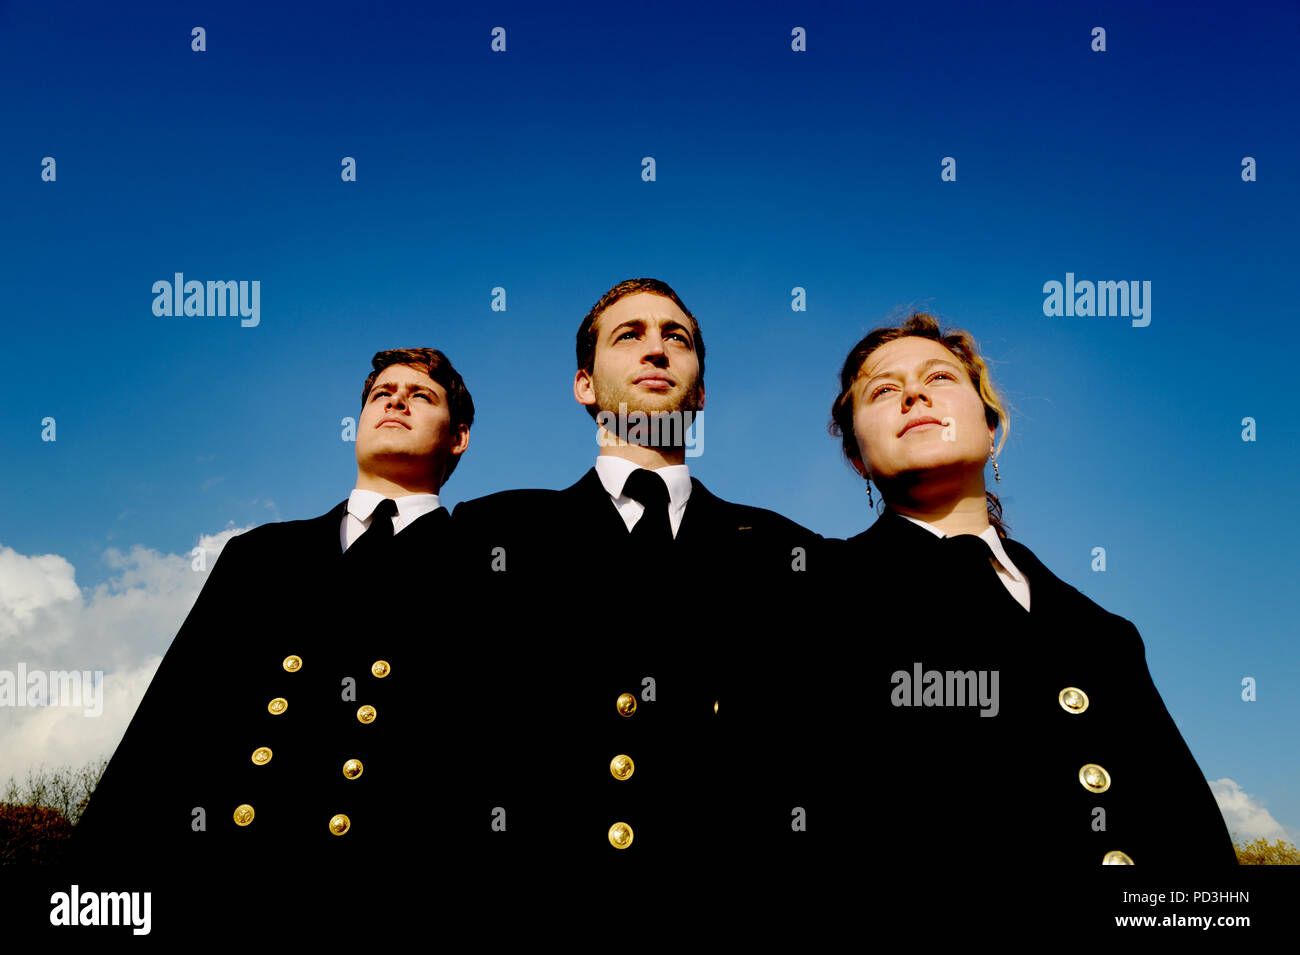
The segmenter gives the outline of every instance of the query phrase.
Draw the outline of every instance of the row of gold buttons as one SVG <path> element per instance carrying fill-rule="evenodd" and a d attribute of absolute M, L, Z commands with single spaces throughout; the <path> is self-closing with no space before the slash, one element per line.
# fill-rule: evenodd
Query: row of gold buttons
<path fill-rule="evenodd" d="M 254 820 L 255 812 L 251 805 L 242 804 L 234 811 L 233 818 L 238 826 L 247 826 Z M 353 780 L 361 776 L 365 768 L 359 759 L 348 759 L 341 770 L 346 779 Z M 350 818 L 344 814 L 336 814 L 329 822 L 330 832 L 337 835 L 345 834 L 350 828 Z M 274 752 L 268 747 L 259 747 L 253 752 L 251 759 L 255 765 L 267 765 L 271 760 Z M 375 721 L 378 712 L 373 706 L 363 705 L 357 711 L 357 719 L 365 725 Z M 272 715 L 280 715 L 287 711 L 288 704 L 286 698 L 276 697 L 268 703 L 268 712 Z M 292 654 L 283 659 L 282 667 L 288 672 L 298 672 L 304 663 L 299 655 Z M 392 671 L 388 661 L 378 660 L 371 665 L 371 674 L 377 678 L 384 678 Z"/>
<path fill-rule="evenodd" d="M 608 831 L 608 840 L 615 849 L 625 849 L 631 845 L 634 837 L 633 829 L 625 822 L 615 822 Z M 616 780 L 624 781 L 631 777 L 635 769 L 634 761 L 627 755 L 621 754 L 614 757 L 610 763 L 610 771 Z M 620 716 L 629 717 L 635 713 L 637 706 L 635 695 L 628 693 L 621 693 L 616 701 L 616 709 Z M 713 709 L 716 716 L 718 710 L 718 701 L 714 702 Z"/>
<path fill-rule="evenodd" d="M 1078 775 L 1081 785 L 1091 792 L 1099 794 L 1107 791 L 1111 784 L 1111 778 L 1108 772 L 1098 764 L 1089 763 L 1080 768 Z M 1090 704 L 1087 694 L 1080 688 L 1069 686 L 1059 691 L 1058 702 L 1067 713 L 1080 714 L 1087 710 Z M 1134 865 L 1132 859 L 1124 852 L 1116 850 L 1105 853 L 1102 865 Z"/>
<path fill-rule="evenodd" d="M 615 822 L 608 831 L 608 840 L 615 849 L 625 849 L 631 845 L 634 837 L 633 829 L 625 822 Z M 614 778 L 622 781 L 630 778 L 635 768 L 634 763 L 630 756 L 619 754 L 610 762 L 610 771 Z M 616 709 L 621 717 L 631 717 L 637 709 L 636 697 L 629 693 L 621 693 L 616 700 Z"/>
<path fill-rule="evenodd" d="M 371 667 L 371 674 L 377 678 L 385 678 L 391 671 L 391 666 L 387 661 L 379 660 L 373 663 Z M 303 661 L 300 656 L 292 654 L 283 659 L 282 667 L 289 672 L 296 672 L 302 668 Z"/>
<path fill-rule="evenodd" d="M 242 827 L 251 824 L 255 815 L 254 808 L 246 803 L 236 808 L 233 817 L 236 824 Z M 344 814 L 337 814 L 329 820 L 329 831 L 336 835 L 345 834 L 350 828 L 350 818 Z"/>
<path fill-rule="evenodd" d="M 349 779 L 356 779 L 364 772 L 364 766 L 360 760 L 353 758 L 345 761 L 342 768 L 343 775 Z M 266 765 L 271 761 L 273 754 L 269 747 L 260 747 L 253 752 L 251 758 L 254 765 Z"/>

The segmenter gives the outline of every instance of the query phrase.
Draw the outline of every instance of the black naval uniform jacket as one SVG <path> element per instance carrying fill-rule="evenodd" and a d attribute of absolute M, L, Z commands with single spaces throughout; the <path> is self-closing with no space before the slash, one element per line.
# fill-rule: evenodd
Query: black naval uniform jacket
<path fill-rule="evenodd" d="M 1209 786 L 1160 698 L 1147 668 L 1143 641 L 1132 623 L 1105 610 L 1048 571 L 1029 549 L 1009 538 L 1001 541 L 1008 556 L 1030 582 L 1030 612 L 1010 595 L 987 559 L 993 553 L 983 541 L 973 561 L 957 546 L 887 509 L 872 527 L 846 542 L 838 569 L 844 594 L 862 593 L 861 622 L 868 636 L 864 675 L 871 761 L 889 779 L 869 807 L 892 823 L 880 832 L 875 852 L 902 871 L 935 868 L 938 858 L 957 860 L 969 871 L 1014 870 L 1021 879 L 1052 879 L 1111 862 L 1185 874 L 1236 863 L 1234 850 Z M 986 699 L 993 700 L 991 673 L 997 670 L 996 716 L 992 705 L 972 705 L 967 678 L 948 675 L 972 672 L 985 675 Z"/>
<path fill-rule="evenodd" d="M 261 525 L 227 542 L 187 619 L 172 643 L 73 834 L 74 862 L 87 867 L 162 876 L 178 867 L 243 872 L 245 885 L 282 883 L 283 872 L 345 872 L 341 867 L 410 849 L 431 831 L 414 807 L 427 803 L 435 756 L 421 745 L 437 715 L 427 693 L 434 649 L 442 637 L 431 598 L 447 584 L 443 566 L 450 533 L 450 512 L 439 507 L 397 532 L 375 560 L 347 559 L 339 541 L 346 500 L 319 518 Z M 195 809 L 206 817 L 200 829 Z"/>
<path fill-rule="evenodd" d="M 774 512 L 720 500 L 695 479 L 676 537 L 658 551 L 636 545 L 594 468 L 568 489 L 507 491 L 457 505 L 453 518 L 479 598 L 494 625 L 479 632 L 473 696 L 498 702 L 462 738 L 461 775 L 473 785 L 469 856 L 490 874 L 522 870 L 612 878 L 648 873 L 702 874 L 704 865 L 791 877 L 834 837 L 832 815 L 816 756 L 829 729 L 815 706 L 816 681 L 826 679 L 824 653 L 806 624 L 822 539 Z M 615 849 L 608 834 L 619 822 L 631 828 L 631 845 Z M 631 759 L 632 775 L 617 779 L 610 765 L 618 756 Z M 634 712 L 620 713 L 619 697 L 636 699 Z"/>

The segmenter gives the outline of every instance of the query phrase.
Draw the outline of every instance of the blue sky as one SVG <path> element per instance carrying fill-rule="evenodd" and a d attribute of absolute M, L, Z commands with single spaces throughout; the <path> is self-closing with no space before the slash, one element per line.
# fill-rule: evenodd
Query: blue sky
<path fill-rule="evenodd" d="M 348 495 L 355 476 L 354 446 L 339 439 L 376 350 L 427 345 L 444 349 L 464 375 L 479 409 L 470 450 L 442 496 L 446 504 L 515 486 L 567 487 L 597 454 L 590 418 L 571 398 L 574 330 L 589 306 L 617 280 L 647 274 L 670 282 L 701 321 L 708 350 L 706 446 L 691 472 L 725 498 L 772 508 L 830 537 L 856 534 L 871 522 L 862 488 L 825 432 L 838 366 L 851 343 L 900 305 L 921 304 L 976 335 L 1013 410 L 999 489 L 1012 532 L 1065 580 L 1139 626 L 1155 680 L 1208 778 L 1229 778 L 1300 837 L 1300 655 L 1293 607 L 1298 455 L 1293 347 L 1297 137 L 1294 5 L 1007 4 L 991 9 L 953 2 L 867 13 L 855 5 L 748 4 L 744 15 L 691 3 L 557 9 L 496 3 L 488 12 L 423 5 L 134 4 L 127 7 L 0 2 L 3 337 L 0 384 L 0 544 L 22 555 L 60 554 L 85 590 L 116 579 L 108 548 L 180 554 L 225 528 L 319 515 Z M 261 321 L 153 315 L 151 284 L 173 277 L 261 282 Z M 1151 321 L 1043 315 L 1044 282 L 1081 279 L 1151 281 Z M 807 28 L 807 53 L 790 51 L 791 27 Z M 507 28 L 507 52 L 490 52 L 492 26 Z M 356 157 L 357 182 L 340 181 L 341 157 Z M 190 51 L 194 25 L 207 28 L 207 52 Z M 1089 49 L 1093 26 L 1107 29 L 1107 52 Z M 957 182 L 940 181 L 942 157 L 956 158 Z M 641 181 L 641 157 L 656 157 L 657 181 Z M 807 312 L 790 310 L 792 287 L 807 289 Z M 1095 546 L 1107 548 L 1107 572 L 1089 570 Z M 1258 680 L 1257 702 L 1240 700 L 1244 676 Z M 1241 181 L 1244 156 L 1258 160 L 1258 181 Z M 40 181 L 44 156 L 56 158 L 57 181 Z M 41 441 L 43 418 L 57 420 L 57 442 Z M 490 310 L 495 286 L 507 289 L 507 311 Z M 1257 441 L 1242 441 L 1242 418 L 1256 419 Z"/>

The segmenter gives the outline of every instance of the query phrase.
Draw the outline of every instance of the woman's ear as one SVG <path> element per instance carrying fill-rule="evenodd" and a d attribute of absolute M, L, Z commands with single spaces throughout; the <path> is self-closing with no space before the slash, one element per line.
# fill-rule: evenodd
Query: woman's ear
<path fill-rule="evenodd" d="M 855 455 L 850 458 L 850 462 L 855 470 L 862 478 L 867 479 L 869 478 L 869 473 L 859 455 Z"/>

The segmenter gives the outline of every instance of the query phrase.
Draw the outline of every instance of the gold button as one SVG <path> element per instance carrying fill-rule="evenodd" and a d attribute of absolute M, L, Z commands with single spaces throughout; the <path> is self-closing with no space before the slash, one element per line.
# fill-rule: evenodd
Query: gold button
<path fill-rule="evenodd" d="M 272 759 L 272 750 L 267 747 L 260 747 L 252 753 L 251 758 L 255 765 L 265 765 Z"/>
<path fill-rule="evenodd" d="M 715 701 L 713 708 L 715 715 L 718 713 L 718 701 Z"/>
<path fill-rule="evenodd" d="M 618 755 L 610 762 L 610 770 L 612 775 L 619 780 L 626 780 L 634 773 L 634 761 L 628 755 Z"/>
<path fill-rule="evenodd" d="M 287 700 L 283 698 L 276 698 L 268 703 L 268 712 L 274 715 L 279 715 L 284 713 L 287 709 Z"/>
<path fill-rule="evenodd" d="M 350 759 L 345 762 L 342 771 L 344 776 L 348 779 L 356 779 L 363 773 L 363 764 L 358 759 Z"/>
<path fill-rule="evenodd" d="M 1058 695 L 1058 701 L 1065 711 L 1071 713 L 1082 713 L 1089 707 L 1089 700 L 1086 694 L 1080 689 L 1076 687 L 1065 687 Z"/>
<path fill-rule="evenodd" d="M 372 706 L 368 705 L 364 705 L 358 708 L 356 715 L 359 721 L 364 724 L 368 724 L 374 721 L 377 715 L 376 709 Z"/>
<path fill-rule="evenodd" d="M 633 840 L 633 832 L 630 826 L 622 822 L 618 822 L 610 827 L 608 834 L 608 838 L 611 845 L 617 849 L 625 849 L 631 845 Z"/>
<path fill-rule="evenodd" d="M 1078 777 L 1081 784 L 1092 793 L 1101 793 L 1107 791 L 1111 784 L 1111 779 L 1108 773 L 1100 766 L 1096 764 L 1086 764 L 1079 771 Z"/>
<path fill-rule="evenodd" d="M 637 707 L 636 699 L 632 694 L 626 693 L 621 693 L 618 698 L 616 704 L 619 714 L 626 717 L 632 715 L 635 711 Z"/>
<path fill-rule="evenodd" d="M 336 835 L 344 835 L 350 828 L 350 820 L 348 816 L 344 814 L 337 814 L 330 819 L 329 824 L 330 832 Z"/>
<path fill-rule="evenodd" d="M 1133 860 L 1124 852 L 1117 850 L 1112 850 L 1104 856 L 1102 865 L 1134 865 Z"/>
<path fill-rule="evenodd" d="M 236 824 L 240 826 L 247 826 L 253 821 L 254 815 L 254 811 L 252 806 L 247 804 L 241 804 L 234 812 L 233 817 Z"/>
<path fill-rule="evenodd" d="M 289 672 L 295 672 L 301 668 L 302 664 L 302 659 L 296 655 L 288 655 L 283 662 L 283 668 Z"/>
<path fill-rule="evenodd" d="M 383 660 L 379 660 L 372 664 L 371 671 L 376 678 L 382 678 L 388 675 L 391 669 L 389 663 Z"/>

